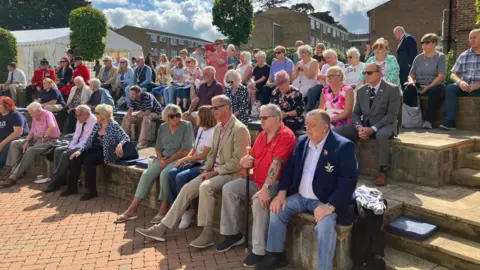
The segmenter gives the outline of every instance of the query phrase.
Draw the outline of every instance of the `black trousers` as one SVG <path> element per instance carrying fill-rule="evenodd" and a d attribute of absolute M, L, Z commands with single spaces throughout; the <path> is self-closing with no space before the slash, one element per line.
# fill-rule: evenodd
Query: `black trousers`
<path fill-rule="evenodd" d="M 25 88 L 26 98 L 25 96 L 27 105 L 33 102 L 33 93 L 39 93 L 34 85 L 30 85 Z M 42 89 L 44 88 L 42 87 L 41 87 Z"/>
<path fill-rule="evenodd" d="M 425 115 L 423 120 L 431 122 L 435 121 L 437 112 L 441 101 L 442 101 L 442 94 L 445 90 L 445 84 L 440 84 L 428 89 L 428 91 L 424 94 L 419 94 L 419 96 L 428 96 L 428 103 Z M 405 105 L 413 107 L 418 106 L 417 101 L 416 94 L 421 85 L 417 84 L 415 85 L 409 85 L 405 88 L 403 96 L 403 100 Z"/>
<path fill-rule="evenodd" d="M 76 110 L 72 110 L 69 114 L 68 109 L 68 107 L 66 107 L 59 112 L 58 111 L 57 118 L 57 122 L 59 126 L 59 130 L 65 134 L 75 133 L 76 122 L 77 122 L 75 111 Z M 67 123 L 66 128 L 64 131 L 65 126 L 65 122 Z"/>
<path fill-rule="evenodd" d="M 67 179 L 68 190 L 75 191 L 77 190 L 77 185 L 81 172 L 83 166 L 85 177 L 85 185 L 87 192 L 92 193 L 96 193 L 96 166 L 100 165 L 104 163 L 103 148 L 94 146 L 93 147 L 72 160 L 70 160 L 69 165 L 70 172 Z"/>
<path fill-rule="evenodd" d="M 269 104 L 271 99 L 272 92 L 274 89 L 275 88 L 271 88 L 265 85 L 260 89 L 260 100 L 262 105 Z"/>

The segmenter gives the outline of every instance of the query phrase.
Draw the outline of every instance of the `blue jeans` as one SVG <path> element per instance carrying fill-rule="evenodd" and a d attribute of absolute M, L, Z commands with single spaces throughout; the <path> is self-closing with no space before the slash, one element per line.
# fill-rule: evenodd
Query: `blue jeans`
<path fill-rule="evenodd" d="M 175 96 L 176 90 L 180 88 L 180 86 L 174 85 L 173 85 L 164 89 L 164 97 L 165 103 L 166 105 L 171 104 L 176 104 Z"/>
<path fill-rule="evenodd" d="M 151 93 L 155 98 L 158 95 L 162 95 L 162 97 L 164 93 L 164 89 L 168 86 L 163 85 L 153 88 Z"/>
<path fill-rule="evenodd" d="M 446 116 L 446 120 L 447 124 L 447 126 L 449 121 L 452 125 L 456 119 L 457 107 L 457 99 L 458 97 L 467 96 L 480 96 L 480 90 L 477 90 L 469 93 L 465 92 L 455 83 L 447 86 L 445 93 Z"/>
<path fill-rule="evenodd" d="M 168 197 L 168 201 L 171 206 L 175 200 L 180 192 L 183 186 L 192 180 L 200 174 L 200 167 L 203 165 L 198 165 L 188 169 L 184 169 L 183 167 L 173 168 L 168 171 L 169 190 Z"/>
<path fill-rule="evenodd" d="M 281 211 L 277 214 L 270 213 L 270 220 L 268 232 L 267 249 L 268 252 L 283 252 L 287 231 L 288 221 L 292 215 L 303 212 L 312 213 L 316 207 L 323 204 L 322 202 L 315 200 L 305 198 L 298 193 L 297 194 L 287 197 L 285 211 L 279 210 Z M 332 269 L 334 255 L 335 251 L 337 234 L 335 230 L 336 220 L 336 214 L 332 213 L 319 221 L 315 227 L 315 233 L 317 241 L 318 251 L 318 270 Z"/>
<path fill-rule="evenodd" d="M 0 153 L 0 168 L 3 168 L 5 166 L 9 150 L 11 142 L 8 142 Z"/>

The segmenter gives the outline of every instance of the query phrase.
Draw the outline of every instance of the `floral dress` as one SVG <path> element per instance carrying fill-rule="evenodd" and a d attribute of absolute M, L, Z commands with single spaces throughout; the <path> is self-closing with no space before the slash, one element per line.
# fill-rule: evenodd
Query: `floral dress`
<path fill-rule="evenodd" d="M 230 98 L 230 99 L 232 103 L 232 112 L 234 113 L 238 112 L 238 116 L 236 116 L 243 124 L 247 125 L 249 121 L 249 116 L 248 112 L 249 108 L 249 96 L 248 91 L 246 87 L 242 85 L 241 84 L 235 93 L 235 94 L 232 93 L 232 89 L 227 87 L 225 95 Z"/>
<path fill-rule="evenodd" d="M 278 105 L 283 112 L 287 112 L 295 110 L 298 116 L 288 116 L 283 119 L 284 124 L 288 127 L 293 131 L 300 130 L 304 129 L 305 120 L 304 116 L 305 106 L 302 95 L 295 87 L 291 87 L 284 96 L 277 87 L 273 92 L 270 103 Z"/>
<path fill-rule="evenodd" d="M 343 84 L 342 88 L 340 90 L 337 94 L 334 94 L 332 90 L 330 85 L 327 86 L 321 91 L 325 101 L 324 110 L 328 113 L 330 117 L 343 113 L 345 106 L 346 95 L 347 91 L 352 90 L 351 86 L 347 84 Z M 345 119 L 338 120 L 330 123 L 334 127 L 338 127 L 352 122 L 352 118 L 351 115 Z"/>

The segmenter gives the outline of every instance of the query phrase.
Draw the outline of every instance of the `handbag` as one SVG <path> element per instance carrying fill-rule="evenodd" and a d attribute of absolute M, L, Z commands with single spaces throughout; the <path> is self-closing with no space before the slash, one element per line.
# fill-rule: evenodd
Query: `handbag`
<path fill-rule="evenodd" d="M 417 90 L 416 94 L 417 100 L 417 105 L 416 107 L 412 106 L 408 106 L 407 104 L 403 103 L 402 110 L 402 126 L 405 128 L 422 128 L 424 123 L 422 116 L 422 113 L 420 103 L 420 99 Z"/>
<path fill-rule="evenodd" d="M 113 158 L 115 163 L 119 161 L 124 160 L 138 159 L 139 157 L 139 155 L 136 147 L 133 143 L 129 141 L 123 145 L 123 155 L 122 157 L 118 157 L 115 153 L 113 156 Z"/>

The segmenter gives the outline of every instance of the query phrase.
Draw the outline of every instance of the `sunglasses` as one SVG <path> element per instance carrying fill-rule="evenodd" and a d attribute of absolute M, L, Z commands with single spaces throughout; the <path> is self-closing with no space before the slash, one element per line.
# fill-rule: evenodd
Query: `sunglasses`
<path fill-rule="evenodd" d="M 222 104 L 224 105 L 212 106 L 212 109 L 216 111 L 217 110 L 218 110 L 223 107 L 227 105 L 226 104 Z"/>
<path fill-rule="evenodd" d="M 122 61 L 120 61 L 120 64 L 124 64 L 128 62 Z"/>
<path fill-rule="evenodd" d="M 235 82 L 231 81 L 227 81 L 227 84 L 233 84 Z"/>
<path fill-rule="evenodd" d="M 434 42 L 429 41 L 424 41 L 420 43 L 423 45 L 426 44 L 427 45 Z"/>
<path fill-rule="evenodd" d="M 259 117 L 261 120 L 265 120 L 264 121 L 269 119 L 270 118 L 274 116 L 261 116 Z"/>
<path fill-rule="evenodd" d="M 185 63 L 189 64 L 190 63 L 192 62 L 190 61 L 185 61 Z"/>
<path fill-rule="evenodd" d="M 332 79 L 333 77 L 340 76 L 338 75 L 327 75 L 328 80 L 329 79 Z"/>
<path fill-rule="evenodd" d="M 377 71 L 366 71 L 362 72 L 363 74 L 364 75 L 368 75 L 369 76 L 373 74 L 374 73 L 379 72 Z"/>
<path fill-rule="evenodd" d="M 168 117 L 170 119 L 181 118 L 181 114 L 179 113 L 175 113 L 177 114 L 169 114 Z"/>
<path fill-rule="evenodd" d="M 277 54 L 282 54 L 284 52 L 278 51 L 274 52 Z"/>
<path fill-rule="evenodd" d="M 219 46 L 217 45 L 222 45 L 222 43 L 215 43 L 214 45 Z"/>
<path fill-rule="evenodd" d="M 68 61 L 60 61 L 60 63 L 64 63 Z"/>

